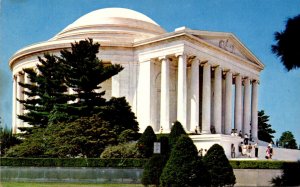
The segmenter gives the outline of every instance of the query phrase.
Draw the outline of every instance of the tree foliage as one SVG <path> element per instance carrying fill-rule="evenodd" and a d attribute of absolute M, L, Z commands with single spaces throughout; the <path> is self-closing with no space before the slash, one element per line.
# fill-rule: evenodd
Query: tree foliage
<path fill-rule="evenodd" d="M 21 142 L 16 136 L 12 134 L 12 131 L 6 128 L 3 129 L 0 123 L 0 157 L 4 155 L 5 155 L 9 148 L 20 143 Z"/>
<path fill-rule="evenodd" d="M 103 158 L 140 158 L 141 156 L 137 148 L 136 143 L 132 142 L 128 143 L 122 143 L 117 145 L 111 146 L 106 147 L 104 151 L 101 153 L 100 157 Z"/>
<path fill-rule="evenodd" d="M 235 184 L 236 180 L 235 176 L 233 172 L 233 169 L 228 160 L 226 156 L 223 147 L 218 144 L 214 144 L 207 152 L 203 159 L 203 161 L 207 168 L 211 176 L 211 184 L 214 186 L 224 186 L 229 185 L 233 186 Z"/>
<path fill-rule="evenodd" d="M 300 35 L 299 36 L 300 30 L 300 15 L 288 19 L 286 23 L 285 30 L 280 32 L 275 32 L 275 39 L 277 43 L 274 45 L 272 45 L 272 52 L 278 56 L 285 67 L 288 71 L 295 69 L 300 67 L 300 55 L 299 51 Z"/>
<path fill-rule="evenodd" d="M 260 110 L 262 111 L 258 111 L 258 139 L 267 142 L 271 142 L 274 137 L 275 136 L 271 135 L 277 132 L 271 128 L 271 124 L 267 123 L 269 122 L 269 116 L 265 115 L 265 114 L 264 110 Z"/>
<path fill-rule="evenodd" d="M 159 186 L 160 182 L 160 177 L 163 169 L 167 161 L 167 159 L 166 155 L 156 154 L 154 154 L 148 161 L 145 165 L 141 180 L 142 184 L 145 185 L 152 185 Z"/>
<path fill-rule="evenodd" d="M 298 159 L 298 161 L 296 164 L 287 162 L 283 164 L 282 175 L 274 178 L 273 177 L 271 183 L 272 181 L 273 186 L 299 186 L 300 184 L 300 180 L 299 176 L 300 170 L 300 162 Z"/>
<path fill-rule="evenodd" d="M 154 143 L 157 139 L 157 138 L 154 132 L 152 127 L 148 125 L 144 132 L 141 136 L 137 143 L 138 149 L 143 157 L 147 158 L 151 157 L 153 153 L 153 149 Z"/>
<path fill-rule="evenodd" d="M 174 147 L 177 141 L 181 136 L 181 135 L 185 135 L 186 133 L 182 126 L 180 122 L 176 121 L 172 127 L 171 130 L 169 137 L 169 141 L 170 149 L 172 149 L 173 145 Z"/>
<path fill-rule="evenodd" d="M 298 148 L 297 145 L 296 141 L 293 134 L 291 134 L 293 133 L 289 131 L 285 131 L 285 133 L 284 131 L 279 139 L 279 145 L 282 147 L 292 149 L 296 149 Z"/>
<path fill-rule="evenodd" d="M 197 149 L 190 138 L 186 135 L 182 135 L 178 140 L 171 152 L 169 159 L 166 164 L 162 172 L 160 179 L 160 184 L 163 186 L 171 186 L 176 187 L 176 186 L 180 187 L 185 186 L 209 186 L 210 182 L 210 178 L 209 174 L 206 169 L 201 160 L 197 155 Z"/>
<path fill-rule="evenodd" d="M 44 58 L 38 57 L 39 63 L 36 71 L 32 68 L 28 68 L 23 70 L 26 74 L 31 83 L 25 83 L 19 82 L 19 85 L 24 88 L 24 94 L 28 97 L 25 99 L 17 100 L 23 104 L 24 108 L 27 112 L 22 115 L 17 116 L 25 122 L 33 126 L 40 126 L 44 127 L 48 125 L 49 117 L 50 112 L 52 111 L 55 105 L 67 103 L 69 99 L 66 94 L 67 88 L 64 82 L 64 74 L 61 72 L 64 72 L 63 66 L 56 56 L 48 54 L 44 54 Z"/>

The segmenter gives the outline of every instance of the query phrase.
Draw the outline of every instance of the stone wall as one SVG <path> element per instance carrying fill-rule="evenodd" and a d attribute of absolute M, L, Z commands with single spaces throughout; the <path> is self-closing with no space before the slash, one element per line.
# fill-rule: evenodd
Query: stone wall
<path fill-rule="evenodd" d="M 8 181 L 31 182 L 70 182 L 74 183 L 78 182 L 85 183 L 141 183 L 140 179 L 143 171 L 143 169 L 132 168 L 130 169 L 108 168 L 85 168 L 87 167 L 79 168 L 55 167 L 6 167 L 2 166 L 0 169 L 0 181 Z M 277 176 L 281 174 L 281 170 L 267 169 L 233 169 L 236 177 L 236 186 L 271 186 L 270 182 L 272 178 Z"/>

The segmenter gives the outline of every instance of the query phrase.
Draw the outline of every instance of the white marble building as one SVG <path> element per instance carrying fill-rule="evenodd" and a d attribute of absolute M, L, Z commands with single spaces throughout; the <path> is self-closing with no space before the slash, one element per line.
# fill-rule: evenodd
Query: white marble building
<path fill-rule="evenodd" d="M 13 76 L 13 132 L 18 133 L 17 127 L 22 127 L 27 125 L 17 118 L 17 114 L 22 114 L 26 112 L 16 98 L 24 99 L 23 90 L 16 82 L 30 82 L 22 70 L 29 67 L 34 67 L 38 62 L 37 56 L 41 56 L 46 52 L 59 55 L 59 50 L 71 48 L 69 43 L 92 37 L 95 42 L 99 42 L 101 46 L 98 57 L 106 63 L 121 64 L 124 70 L 103 84 L 107 98 L 125 96 L 130 104 L 137 117 L 141 132 L 150 124 L 155 131 L 159 132 L 161 127 L 165 133 L 170 130 L 173 121 L 179 120 L 187 131 L 194 131 L 198 127 L 203 134 L 210 134 L 212 125 L 217 134 L 229 134 L 233 128 L 248 134 L 251 132 L 253 138 L 257 139 L 257 113 L 258 97 L 259 75 L 264 66 L 232 33 L 202 31 L 189 29 L 185 27 L 178 28 L 173 32 L 167 32 L 149 17 L 129 9 L 117 8 L 108 8 L 94 11 L 81 17 L 52 38 L 47 41 L 34 44 L 21 49 L 14 54 L 9 63 Z"/>

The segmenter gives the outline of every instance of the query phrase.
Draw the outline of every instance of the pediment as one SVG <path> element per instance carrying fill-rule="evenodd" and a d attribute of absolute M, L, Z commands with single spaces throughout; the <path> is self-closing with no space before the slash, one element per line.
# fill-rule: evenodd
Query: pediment
<path fill-rule="evenodd" d="M 219 48 L 221 50 L 223 50 L 232 54 L 248 61 L 255 64 L 263 69 L 264 65 L 252 54 L 252 52 L 243 45 L 232 33 L 212 32 L 204 31 L 190 30 L 189 33 L 198 38 L 206 42 L 207 43 Z"/>

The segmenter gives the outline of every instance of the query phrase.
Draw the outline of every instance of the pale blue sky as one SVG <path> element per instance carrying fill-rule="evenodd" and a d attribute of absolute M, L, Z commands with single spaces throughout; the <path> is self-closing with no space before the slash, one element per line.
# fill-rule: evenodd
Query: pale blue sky
<path fill-rule="evenodd" d="M 276 57 L 271 52 L 270 47 L 274 42 L 273 33 L 284 29 L 286 19 L 300 14 L 300 0 L 209 0 L 211 1 L 203 0 L 161 0 L 157 1 L 153 0 L 122 0 L 117 1 L 113 0 L 0 0 L 0 115 L 3 119 L 3 123 L 11 125 L 12 98 L 12 76 L 8 66 L 8 60 L 16 51 L 30 44 L 47 40 L 77 19 L 87 13 L 94 10 L 109 7 L 120 7 L 132 9 L 142 13 L 151 18 L 169 32 L 174 31 L 174 29 L 183 26 L 193 29 L 212 31 L 231 32 L 237 36 L 266 66 L 261 75 L 261 82 L 259 90 L 259 110 L 264 109 L 266 114 L 270 116 L 270 122 L 272 126 L 277 132 L 275 135 L 278 139 L 282 132 L 288 130 L 292 131 L 296 138 L 298 143 L 300 143 L 300 69 L 287 72 Z"/>

